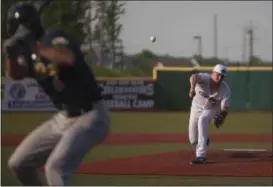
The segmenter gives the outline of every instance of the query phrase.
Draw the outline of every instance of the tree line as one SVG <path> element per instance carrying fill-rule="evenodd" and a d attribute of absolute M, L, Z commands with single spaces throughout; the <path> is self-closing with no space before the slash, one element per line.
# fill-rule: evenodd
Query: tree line
<path fill-rule="evenodd" d="M 106 1 L 97 0 L 93 1 L 85 0 L 65 0 L 63 1 L 53 1 L 50 5 L 45 8 L 41 16 L 43 21 L 46 28 L 62 29 L 68 34 L 72 36 L 81 44 L 86 43 L 97 42 L 101 42 L 102 37 L 106 38 L 109 41 L 114 44 L 118 40 L 120 40 L 120 34 L 124 26 L 119 22 L 120 17 L 125 13 L 125 2 L 116 0 Z M 27 1 L 25 0 L 1 0 L 1 23 L 2 27 L 1 38 L 2 38 L 1 45 L 2 45 L 4 40 L 8 38 L 6 31 L 6 17 L 8 9 L 12 4 L 21 1 Z M 5 62 L 1 64 L 1 69 L 3 74 Z M 1 55 L 2 62 L 3 62 L 3 51 Z"/>
<path fill-rule="evenodd" d="M 110 48 L 114 49 L 117 41 L 121 40 L 120 35 L 124 26 L 120 22 L 120 18 L 126 13 L 125 6 L 126 1 L 111 0 L 107 1 L 95 0 L 92 1 L 88 0 L 61 0 L 57 1 L 53 1 L 43 12 L 42 17 L 46 28 L 52 28 L 61 29 L 75 38 L 79 43 L 88 45 L 91 47 L 93 42 L 100 43 L 106 40 L 110 43 Z M 142 51 L 133 55 L 129 55 L 132 66 L 123 71 L 127 75 L 151 76 L 153 66 L 152 62 L 159 61 L 162 59 L 168 59 L 172 60 L 177 58 L 166 55 L 164 56 L 155 54 L 151 51 L 144 49 Z M 1 38 L 1 46 L 4 40 L 8 37 L 6 31 L 6 16 L 8 8 L 14 3 L 23 0 L 1 0 L 1 23 L 2 27 Z M 198 56 L 193 57 L 203 65 L 211 65 L 221 62 L 229 63 L 227 58 L 222 60 L 211 58 L 205 58 Z M 260 65 L 264 63 L 257 57 L 254 57 L 249 64 L 254 65 Z M 1 72 L 4 73 L 4 63 L 1 63 Z M 1 53 L 2 61 L 3 62 L 3 53 Z M 231 64 L 239 64 L 239 62 Z M 186 64 L 184 62 L 180 65 Z M 190 60 L 188 59 L 184 58 L 185 60 Z"/>

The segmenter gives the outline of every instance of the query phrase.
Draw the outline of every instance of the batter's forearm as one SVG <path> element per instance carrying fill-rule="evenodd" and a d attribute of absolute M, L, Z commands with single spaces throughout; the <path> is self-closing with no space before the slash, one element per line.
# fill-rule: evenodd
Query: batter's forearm
<path fill-rule="evenodd" d="M 39 47 L 39 51 L 41 56 L 45 57 L 59 64 L 59 65 L 68 66 L 72 66 L 74 62 L 74 57 L 71 51 L 67 49 L 63 48 L 55 48 L 43 47 Z"/>

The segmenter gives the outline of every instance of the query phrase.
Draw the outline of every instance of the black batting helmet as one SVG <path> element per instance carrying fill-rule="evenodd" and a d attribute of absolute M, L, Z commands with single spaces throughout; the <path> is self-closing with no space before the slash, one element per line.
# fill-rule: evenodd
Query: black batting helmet
<path fill-rule="evenodd" d="M 7 32 L 10 36 L 14 34 L 17 30 L 20 24 L 25 26 L 26 27 L 30 30 L 31 30 L 37 39 L 41 37 L 44 33 L 44 29 L 41 22 L 40 13 L 34 5 L 33 3 L 29 2 L 18 2 L 20 3 L 13 4 L 9 9 L 7 15 Z"/>

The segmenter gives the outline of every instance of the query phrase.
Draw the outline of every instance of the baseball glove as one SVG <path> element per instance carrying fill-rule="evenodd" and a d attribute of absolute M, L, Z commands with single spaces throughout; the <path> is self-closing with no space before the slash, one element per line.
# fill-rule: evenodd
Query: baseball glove
<path fill-rule="evenodd" d="M 219 128 L 223 123 L 228 113 L 229 112 L 224 111 L 214 117 L 212 120 L 212 124 L 216 126 L 216 128 Z"/>

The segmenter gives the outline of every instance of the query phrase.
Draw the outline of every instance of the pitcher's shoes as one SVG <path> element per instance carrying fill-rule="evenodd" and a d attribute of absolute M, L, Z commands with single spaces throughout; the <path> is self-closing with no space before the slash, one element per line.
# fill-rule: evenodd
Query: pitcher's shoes
<path fill-rule="evenodd" d="M 206 163 L 207 159 L 204 157 L 196 157 L 195 159 L 190 162 L 190 164 L 202 164 Z"/>

